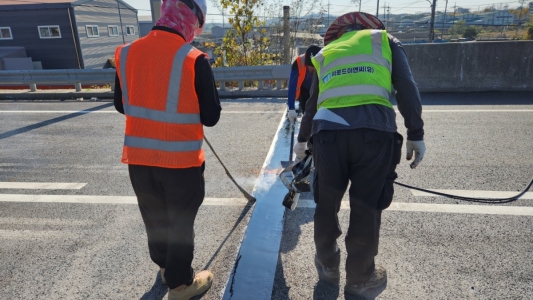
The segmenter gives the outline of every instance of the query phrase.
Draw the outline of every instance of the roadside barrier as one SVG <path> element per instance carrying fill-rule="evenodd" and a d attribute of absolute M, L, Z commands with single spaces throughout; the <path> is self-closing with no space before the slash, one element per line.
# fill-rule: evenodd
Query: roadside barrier
<path fill-rule="evenodd" d="M 282 97 L 286 96 L 287 92 L 286 88 L 290 73 L 290 65 L 282 65 L 280 66 L 261 66 L 245 67 L 213 68 L 214 76 L 221 96 L 232 97 Z M 28 85 L 31 92 L 37 92 L 39 85 L 56 86 L 74 85 L 76 92 L 82 92 L 82 85 L 110 86 L 112 91 L 114 90 L 115 76 L 115 69 L 68 69 L 66 70 L 32 70 L 0 71 L 0 87 L 5 86 Z"/>

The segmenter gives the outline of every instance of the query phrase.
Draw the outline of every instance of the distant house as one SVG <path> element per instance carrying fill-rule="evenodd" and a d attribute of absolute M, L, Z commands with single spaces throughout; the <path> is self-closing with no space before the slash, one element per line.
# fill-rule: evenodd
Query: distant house
<path fill-rule="evenodd" d="M 228 27 L 214 26 L 211 28 L 211 32 L 214 39 L 218 41 L 222 41 L 222 40 L 226 35 L 227 31 L 232 30 L 233 30 L 233 27 Z"/>
<path fill-rule="evenodd" d="M 152 21 L 152 16 L 138 16 L 139 29 L 139 33 L 140 37 L 143 37 L 147 35 L 151 30 L 154 25 Z"/>
<path fill-rule="evenodd" d="M 116 47 L 124 43 L 131 42 L 139 37 L 137 10 L 121 0 L 0 0 L 0 47 L 24 47 L 28 56 L 34 61 L 40 61 L 43 69 L 81 69 L 104 68 L 109 66 L 108 59 L 113 58 Z"/>

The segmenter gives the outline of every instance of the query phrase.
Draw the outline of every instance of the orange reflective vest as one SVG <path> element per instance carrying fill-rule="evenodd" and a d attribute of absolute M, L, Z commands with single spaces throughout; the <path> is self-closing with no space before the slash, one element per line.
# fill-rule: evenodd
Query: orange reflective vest
<path fill-rule="evenodd" d="M 295 99 L 299 100 L 301 87 L 306 76 L 307 69 L 305 63 L 305 54 L 302 54 L 296 58 L 296 62 L 298 67 L 299 72 Z"/>
<path fill-rule="evenodd" d="M 202 144 L 204 135 L 200 115 L 199 101 L 195 89 L 195 71 L 194 66 L 197 57 L 204 54 L 184 41 L 179 35 L 163 31 L 153 30 L 146 36 L 131 43 L 118 47 L 115 52 L 116 67 L 122 90 L 124 110 L 126 118 L 125 136 L 122 159 L 122 163 L 170 168 L 184 168 L 201 166 L 204 161 L 204 155 Z"/>

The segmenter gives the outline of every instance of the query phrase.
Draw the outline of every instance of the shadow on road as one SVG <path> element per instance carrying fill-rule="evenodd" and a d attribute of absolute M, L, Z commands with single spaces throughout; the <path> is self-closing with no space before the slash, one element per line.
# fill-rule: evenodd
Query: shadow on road
<path fill-rule="evenodd" d="M 156 278 L 156 279 L 151 289 L 143 295 L 140 299 L 141 300 L 162 300 L 167 293 L 168 289 L 167 285 L 163 284 L 159 271 L 157 271 Z"/>
<path fill-rule="evenodd" d="M 316 285 L 314 289 L 313 298 L 313 300 L 334 300 L 338 299 L 339 293 L 339 285 L 333 285 L 322 280 L 319 280 Z"/>
<path fill-rule="evenodd" d="M 0 139 L 4 139 L 12 136 L 30 131 L 36 129 L 56 123 L 70 119 L 76 117 L 87 114 L 87 111 L 95 111 L 109 107 L 115 104 L 111 103 L 108 103 L 102 105 L 91 108 L 89 108 L 79 112 L 75 112 L 48 120 L 33 124 L 16 129 L 0 134 Z"/>

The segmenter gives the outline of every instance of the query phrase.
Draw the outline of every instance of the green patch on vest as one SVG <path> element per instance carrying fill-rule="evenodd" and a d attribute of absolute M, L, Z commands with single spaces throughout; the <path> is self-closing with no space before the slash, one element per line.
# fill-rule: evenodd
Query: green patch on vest
<path fill-rule="evenodd" d="M 355 67 L 349 67 L 343 68 L 329 72 L 323 78 L 322 76 L 322 81 L 324 84 L 326 83 L 334 77 L 350 74 L 363 73 L 369 73 L 373 74 L 375 71 L 374 67 L 370 66 L 357 66 Z"/>

